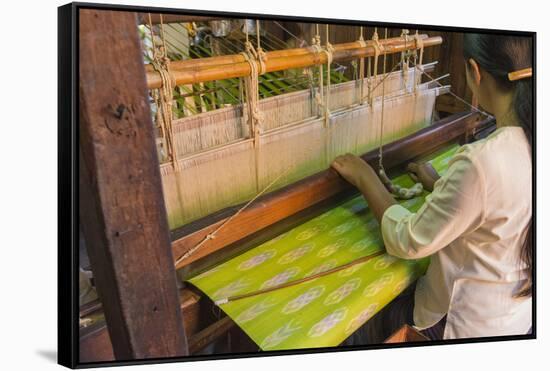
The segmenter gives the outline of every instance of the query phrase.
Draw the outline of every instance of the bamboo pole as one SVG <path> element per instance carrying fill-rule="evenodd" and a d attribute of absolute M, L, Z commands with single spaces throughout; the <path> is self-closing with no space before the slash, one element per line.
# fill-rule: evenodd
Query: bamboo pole
<path fill-rule="evenodd" d="M 245 61 L 243 55 L 229 55 L 231 56 L 204 58 L 199 62 L 190 63 L 187 61 L 175 62 L 171 64 L 171 72 L 177 85 L 188 84 L 248 76 L 251 72 L 249 63 Z M 310 48 L 299 48 L 280 51 L 268 52 L 265 64 L 265 72 L 274 72 L 288 69 L 308 67 L 327 63 L 327 53 L 314 51 Z M 375 55 L 375 49 L 372 42 L 368 42 L 364 48 L 358 42 L 334 45 L 333 60 L 339 62 L 368 57 Z M 394 38 L 380 43 L 380 55 L 396 53 L 417 48 L 414 41 L 405 42 L 403 38 Z M 148 89 L 160 88 L 161 84 L 160 74 L 148 67 L 146 72 Z M 422 35 L 424 48 L 442 44 L 442 37 L 429 37 Z M 230 61 L 232 62 L 220 64 L 219 62 Z"/>
<path fill-rule="evenodd" d="M 196 58 L 170 62 L 170 66 L 171 70 L 184 70 L 194 68 L 211 66 L 246 62 L 246 60 L 242 54 L 233 54 L 231 55 L 224 55 L 202 58 Z M 268 59 L 272 58 L 287 57 L 308 54 L 314 50 L 310 47 L 305 48 L 296 48 L 272 51 L 265 52 Z M 350 42 L 348 43 L 337 44 L 333 46 L 335 51 L 351 49 L 361 47 L 360 42 Z M 380 45 L 393 45 L 398 44 L 404 40 L 400 37 L 396 37 L 385 40 L 380 40 Z M 146 72 L 154 72 L 155 70 L 151 64 L 146 64 Z M 428 38 L 428 36 L 424 34 L 419 37 L 424 40 Z M 374 43 L 370 40 L 366 40 L 367 45 Z"/>

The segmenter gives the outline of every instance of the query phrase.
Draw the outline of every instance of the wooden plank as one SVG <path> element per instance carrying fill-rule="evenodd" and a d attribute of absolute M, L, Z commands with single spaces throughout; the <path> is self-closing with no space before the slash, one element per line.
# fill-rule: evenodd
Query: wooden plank
<path fill-rule="evenodd" d="M 101 310 L 102 306 L 100 301 L 98 300 L 100 299 L 96 299 L 89 302 L 80 306 L 79 315 L 81 318 L 86 316 L 97 311 Z"/>
<path fill-rule="evenodd" d="M 105 362 L 115 360 L 112 345 L 105 322 L 97 322 L 88 327 L 80 329 L 79 347 L 80 351 L 80 362 Z M 201 313 L 210 309 L 201 304 L 200 300 L 201 298 L 199 294 L 189 289 L 184 289 L 180 291 L 180 306 L 183 317 L 183 325 L 187 336 L 192 338 L 197 333 L 204 327 L 204 317 Z"/>
<path fill-rule="evenodd" d="M 111 341 L 105 323 L 96 323 L 82 330 L 81 333 L 79 343 L 79 363 L 103 362 L 107 362 L 115 360 Z"/>
<path fill-rule="evenodd" d="M 176 266 L 180 268 L 198 260 L 296 213 L 331 197 L 341 192 L 349 191 L 352 187 L 345 181 L 332 169 L 327 169 L 262 197 L 230 222 L 231 225 L 221 231 L 216 237 L 203 244 L 200 249 Z M 428 153 L 445 143 L 450 142 L 464 136 L 466 131 L 478 125 L 479 114 L 467 112 L 450 116 L 416 133 L 384 146 L 385 167 L 389 169 L 417 157 Z M 172 232 L 174 240 L 172 244 L 175 258 L 181 257 L 184 253 L 195 246 L 218 226 L 239 209 L 241 205 L 228 208 L 210 216 L 200 219 Z M 378 149 L 361 156 L 373 166 L 377 166 Z"/>
<path fill-rule="evenodd" d="M 198 333 L 194 336 L 190 338 L 189 345 L 189 350 L 190 354 L 194 354 L 206 347 L 208 345 L 219 339 L 227 333 L 227 331 L 237 325 L 232 321 L 230 317 L 227 316 L 222 319 L 214 323 Z"/>
<path fill-rule="evenodd" d="M 145 75 L 137 30 L 136 13 L 95 10 L 80 10 L 80 101 L 80 217 L 99 296 L 102 303 L 116 359 L 122 360 L 180 356 L 187 354 L 187 343 L 183 327 L 165 209 L 161 188 L 161 180 L 146 89 Z"/>

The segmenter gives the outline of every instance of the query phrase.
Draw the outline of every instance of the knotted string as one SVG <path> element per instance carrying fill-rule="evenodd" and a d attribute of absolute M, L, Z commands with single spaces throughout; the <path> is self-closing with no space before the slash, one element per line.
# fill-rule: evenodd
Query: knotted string
<path fill-rule="evenodd" d="M 167 52 L 162 15 L 160 16 L 161 24 L 161 29 L 162 45 L 157 47 L 154 40 L 153 26 L 149 12 L 149 24 L 153 50 L 153 58 L 151 63 L 153 67 L 159 74 L 161 78 L 161 86 L 158 90 L 158 94 L 153 94 L 153 98 L 157 107 L 157 111 L 156 118 L 157 124 L 160 128 L 161 134 L 166 145 L 167 155 L 168 159 L 172 161 L 173 166 L 175 166 L 177 159 L 174 141 L 174 136 L 172 122 L 173 91 L 176 84 L 175 78 L 170 71 L 170 60 L 167 55 Z"/>
<path fill-rule="evenodd" d="M 259 76 L 266 72 L 266 64 L 267 56 L 261 47 L 260 40 L 259 20 L 256 21 L 257 45 L 257 51 L 253 46 L 248 37 L 248 27 L 245 28 L 246 41 L 245 44 L 245 51 L 241 53 L 250 66 L 250 74 L 245 77 L 245 84 L 244 88 L 246 97 L 246 101 L 248 113 L 248 119 L 250 131 L 250 135 L 254 140 L 254 145 L 256 149 L 259 144 L 259 138 L 261 131 L 261 122 L 264 120 L 259 107 Z"/>
<path fill-rule="evenodd" d="M 378 60 L 381 50 L 378 33 L 377 32 L 377 28 L 376 26 L 372 38 L 373 45 L 374 51 L 374 62 L 372 78 L 369 79 L 368 90 L 368 94 L 369 104 L 372 108 L 373 102 L 373 94 L 374 90 L 372 84 L 372 83 L 377 81 L 378 77 Z M 384 51 L 384 56 L 386 54 Z"/>
<path fill-rule="evenodd" d="M 379 175 L 383 183 L 390 192 L 397 198 L 402 199 L 409 199 L 421 195 L 423 191 L 423 187 L 421 183 L 416 183 L 412 188 L 405 188 L 395 184 L 389 178 L 386 173 L 383 164 L 383 138 L 384 116 L 385 88 L 386 66 L 386 53 L 384 53 L 383 70 L 384 79 L 382 81 L 382 97 L 380 133 L 379 146 Z M 405 57 L 406 56 L 402 55 L 401 64 L 404 65 Z M 407 33 L 402 34 L 405 38 L 405 44 L 407 41 Z M 385 38 L 387 41 L 387 27 L 385 30 Z"/>
<path fill-rule="evenodd" d="M 418 67 L 420 64 L 420 68 L 424 68 L 422 66 L 423 60 L 424 44 L 422 38 L 420 38 L 417 28 L 415 35 L 414 36 L 415 44 L 414 55 L 413 53 L 414 59 L 414 71 L 413 69 L 414 77 L 414 90 L 415 94 L 417 91 L 417 86 L 418 86 L 420 82 L 420 80 L 421 79 L 417 78 L 416 72 L 419 67 Z M 417 50 L 421 51 L 419 56 Z"/>
<path fill-rule="evenodd" d="M 365 59 L 364 57 L 359 59 L 359 79 L 360 83 L 359 88 L 359 104 L 363 105 L 364 87 L 365 71 L 365 67 L 364 65 Z M 361 47 L 362 48 L 366 48 L 367 44 L 363 37 L 363 28 L 361 25 L 360 29 L 360 33 L 358 41 Z"/>
<path fill-rule="evenodd" d="M 401 35 L 401 36 L 404 40 L 404 42 L 405 50 L 401 52 L 401 69 L 403 81 L 403 88 L 408 90 L 409 70 L 409 65 L 410 53 L 407 49 L 409 39 L 408 38 L 409 31 L 407 29 L 403 29 Z"/>

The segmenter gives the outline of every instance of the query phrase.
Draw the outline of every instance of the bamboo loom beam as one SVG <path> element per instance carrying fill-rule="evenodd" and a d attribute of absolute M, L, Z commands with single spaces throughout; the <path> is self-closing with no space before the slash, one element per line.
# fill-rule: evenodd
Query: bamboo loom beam
<path fill-rule="evenodd" d="M 247 62 L 245 58 L 242 54 L 233 54 L 231 55 L 216 56 L 210 57 L 189 59 L 177 61 L 173 61 L 169 64 L 172 71 L 193 69 L 203 67 Z M 287 57 L 308 54 L 315 50 L 311 47 L 305 48 L 296 48 L 272 51 L 266 52 L 267 59 L 274 58 Z M 333 45 L 335 51 L 348 50 L 346 49 L 361 48 L 361 43 L 357 42 L 352 42 Z M 381 45 L 394 45 L 402 42 L 404 38 L 398 37 L 385 39 L 379 41 Z M 146 64 L 146 72 L 155 72 L 154 67 L 150 64 Z M 425 33 L 418 36 L 423 40 L 429 38 Z M 366 45 L 373 45 L 373 40 L 367 40 Z"/>
<path fill-rule="evenodd" d="M 155 139 L 147 95 L 139 38 L 136 28 L 136 14 L 132 12 L 80 9 L 79 39 L 80 67 L 79 93 L 80 111 L 79 180 L 80 220 L 99 296 L 102 303 L 114 354 L 117 360 L 123 360 L 183 356 L 188 354 L 187 341 L 183 327 L 164 201 L 161 190 L 162 184 L 155 147 Z"/>
<path fill-rule="evenodd" d="M 230 225 L 219 233 L 215 239 L 210 240 L 192 255 L 178 264 L 176 268 L 181 268 L 290 216 L 330 198 L 342 192 L 351 191 L 352 187 L 344 180 L 332 168 L 326 170 L 308 177 L 263 196 L 237 217 L 231 221 Z M 399 140 L 384 145 L 384 164 L 387 169 L 400 165 L 415 158 L 429 153 L 447 143 L 468 137 L 467 133 L 487 125 L 489 121 L 485 120 L 481 121 L 478 113 L 468 112 L 462 112 L 448 117 L 428 127 Z M 172 242 L 174 259 L 176 259 L 195 246 L 218 226 L 239 209 L 240 205 L 225 209 L 215 214 L 195 221 L 172 232 L 173 235 L 182 236 Z M 378 154 L 378 149 L 374 149 L 361 157 L 373 166 L 377 168 Z"/>
<path fill-rule="evenodd" d="M 230 63 L 214 64 L 208 58 L 204 58 L 202 63 L 188 68 L 182 63 L 174 69 L 171 63 L 171 73 L 177 85 L 190 84 L 248 76 L 251 72 L 250 65 L 242 55 L 225 56 L 221 61 L 231 61 Z M 273 72 L 295 68 L 301 68 L 324 64 L 328 62 L 326 53 L 314 51 L 311 47 L 301 49 L 290 49 L 290 54 L 286 55 L 281 51 L 274 56 L 269 54 L 275 52 L 268 52 L 265 64 L 265 72 Z M 333 62 L 340 62 L 374 56 L 377 51 L 372 42 L 367 42 L 366 47 L 361 47 L 359 42 L 334 45 Z M 398 53 L 403 51 L 416 49 L 417 46 L 413 39 L 406 42 L 403 38 L 395 38 L 380 42 L 380 55 Z M 146 73 L 148 89 L 161 88 L 162 80 L 160 74 L 149 67 Z M 428 37 L 422 34 L 424 48 L 442 44 L 442 37 Z"/>

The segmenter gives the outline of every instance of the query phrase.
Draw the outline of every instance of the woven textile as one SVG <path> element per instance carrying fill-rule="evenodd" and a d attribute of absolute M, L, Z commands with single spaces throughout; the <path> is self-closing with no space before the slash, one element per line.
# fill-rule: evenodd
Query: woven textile
<path fill-rule="evenodd" d="M 221 309 L 237 323 L 258 345 L 263 350 L 275 350 L 337 346 L 425 272 L 429 262 L 429 258 L 418 260 L 403 260 L 384 254 L 373 259 L 304 283 L 219 305 Z M 189 281 L 215 301 L 236 295 L 267 288 L 315 274 L 350 262 L 383 249 L 379 226 L 361 195 L 318 216 L 295 228 L 193 278 Z M 454 146 L 431 160 L 433 166 L 441 173 L 446 169 L 448 162 L 458 147 Z M 421 197 L 401 202 L 408 210 L 417 211 L 424 201 L 425 193 Z M 398 184 L 411 187 L 412 181 L 406 174 L 393 179 Z"/>

